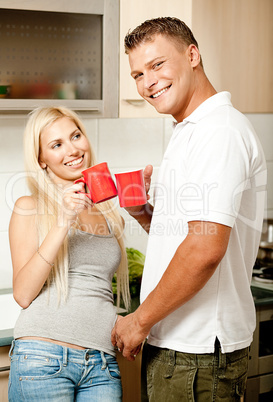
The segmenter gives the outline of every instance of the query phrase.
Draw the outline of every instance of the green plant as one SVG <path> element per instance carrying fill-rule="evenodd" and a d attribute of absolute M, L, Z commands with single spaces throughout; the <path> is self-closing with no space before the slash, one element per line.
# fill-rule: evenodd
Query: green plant
<path fill-rule="evenodd" d="M 131 297 L 134 297 L 139 296 L 142 276 L 144 265 L 145 259 L 145 255 L 140 252 L 139 250 L 132 248 L 126 248 L 127 258 L 128 262 L 129 278 L 129 285 L 130 289 Z M 116 274 L 115 273 L 112 283 L 113 293 L 116 294 L 117 292 Z"/>

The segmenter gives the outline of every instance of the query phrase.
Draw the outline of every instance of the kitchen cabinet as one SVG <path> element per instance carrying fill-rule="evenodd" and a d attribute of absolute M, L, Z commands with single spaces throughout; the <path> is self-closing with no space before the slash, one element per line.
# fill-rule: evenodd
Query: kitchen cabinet
<path fill-rule="evenodd" d="M 198 41 L 204 63 L 205 71 L 217 91 L 228 90 L 232 95 L 232 104 L 243 113 L 273 113 L 273 98 L 272 94 L 273 78 L 273 56 L 271 51 L 273 34 L 273 0 L 230 0 L 226 1 L 210 0 L 192 0 L 192 29 Z"/>
<path fill-rule="evenodd" d="M 123 357 L 121 353 L 117 353 L 117 359 L 119 366 L 121 374 L 122 382 L 123 393 L 123 397 L 122 402 L 141 402 L 141 358 L 142 356 L 141 351 L 137 356 L 134 362 L 129 361 Z"/>
<path fill-rule="evenodd" d="M 260 305 L 256 305 L 256 328 L 253 337 L 253 341 L 250 348 L 249 363 L 247 384 L 245 396 L 245 402 L 265 402 L 273 400 L 273 347 L 272 343 L 273 329 L 273 306 L 272 302 L 273 292 L 269 292 L 263 291 L 263 293 L 268 293 L 269 297 L 271 296 L 271 304 Z M 257 291 L 261 293 L 260 289 L 252 288 L 252 292 L 254 296 Z"/>
<path fill-rule="evenodd" d="M 134 81 L 130 76 L 128 56 L 124 54 L 123 40 L 126 33 L 147 19 L 162 16 L 174 16 L 183 20 L 192 30 L 198 43 L 204 64 L 206 74 L 218 92 L 225 90 L 231 92 L 233 105 L 244 113 L 273 113 L 273 105 L 272 87 L 273 83 L 273 57 L 271 53 L 273 33 L 273 0 L 206 0 L 188 0 L 156 1 L 156 8 L 154 0 L 140 0 L 136 3 L 131 0 L 120 0 L 120 117 L 156 117 L 160 116 L 151 106 L 142 101 L 136 90 Z"/>
<path fill-rule="evenodd" d="M 118 77 L 119 17 L 119 0 L 80 0 L 76 2 L 69 0 L 60 0 L 45 2 L 38 0 L 0 0 L 1 21 L 0 26 L 0 45 L 1 49 L 0 60 L 0 112 L 5 113 L 29 111 L 38 106 L 58 105 L 62 104 L 75 110 L 87 112 L 93 117 L 118 117 Z"/>
<path fill-rule="evenodd" d="M 8 400 L 8 384 L 9 372 L 8 368 L 10 364 L 8 353 L 10 348 L 10 346 L 3 346 L 1 347 L 0 348 L 0 401 L 3 402 L 7 402 Z"/>
<path fill-rule="evenodd" d="M 124 52 L 123 40 L 129 29 L 133 29 L 144 20 L 161 16 L 175 16 L 183 20 L 191 27 L 200 47 L 206 73 L 217 91 L 227 90 L 231 92 L 233 105 L 244 113 L 273 113 L 273 98 L 271 89 L 273 82 L 273 57 L 271 52 L 273 32 L 273 0 L 173 0 L 169 2 L 157 0 L 140 0 L 136 3 L 131 0 L 80 0 L 76 2 L 69 0 L 61 0 L 46 2 L 39 0 L 19 0 L 0 0 L 0 9 L 35 12 L 39 22 L 39 13 L 46 15 L 76 15 L 84 20 L 91 14 L 101 22 L 87 21 L 86 28 L 82 25 L 83 30 L 98 25 L 98 29 L 82 36 L 76 26 L 56 25 L 53 18 L 51 25 L 36 24 L 36 28 L 30 33 L 30 24 L 22 17 L 15 25 L 2 18 L 0 29 L 2 36 L 0 62 L 0 85 L 8 85 L 16 92 L 15 99 L 3 98 L 5 94 L 0 87 L 0 112 L 27 111 L 39 105 L 54 104 L 61 103 L 76 110 L 89 112 L 92 117 L 163 117 L 138 95 L 134 81 L 130 75 L 128 57 Z M 30 56 L 28 46 L 22 46 L 18 52 L 19 42 L 24 41 L 30 35 L 39 39 L 43 35 L 51 35 L 48 41 L 49 45 L 39 52 L 36 44 L 33 48 L 32 60 L 25 66 Z M 33 72 L 34 87 L 25 93 L 13 76 L 19 72 L 27 82 Z M 45 67 L 51 63 L 52 78 L 48 72 L 37 68 L 39 60 Z M 66 36 L 68 47 L 57 44 L 62 35 Z M 48 95 L 51 84 L 59 75 L 53 94 Z M 88 37 L 92 38 L 94 49 L 84 50 L 90 43 Z M 95 51 L 98 67 L 92 66 Z M 56 27 L 59 32 L 58 41 L 53 31 Z M 15 68 L 6 68 L 7 59 Z M 72 33 L 77 30 L 78 37 L 74 41 Z M 59 68 L 54 56 L 61 60 Z M 102 47 L 99 51 L 99 43 L 103 43 Z M 102 41 L 99 35 L 102 30 Z M 89 57 L 89 51 L 93 54 Z"/>

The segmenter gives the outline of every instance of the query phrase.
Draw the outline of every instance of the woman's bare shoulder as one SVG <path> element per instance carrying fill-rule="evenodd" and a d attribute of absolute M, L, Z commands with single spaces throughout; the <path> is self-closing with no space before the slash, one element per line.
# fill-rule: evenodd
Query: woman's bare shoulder
<path fill-rule="evenodd" d="M 37 202 L 35 198 L 32 196 L 22 196 L 16 200 L 14 207 L 14 212 L 16 213 L 24 211 L 32 211 L 36 210 L 37 206 Z"/>

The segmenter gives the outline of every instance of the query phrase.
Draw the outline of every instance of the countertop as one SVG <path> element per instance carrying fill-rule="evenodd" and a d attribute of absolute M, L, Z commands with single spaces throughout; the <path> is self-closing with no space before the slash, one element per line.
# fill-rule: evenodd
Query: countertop
<path fill-rule="evenodd" d="M 0 347 L 2 346 L 6 346 L 11 345 L 11 343 L 13 339 L 13 329 L 7 329 L 5 330 L 0 330 Z"/>
<path fill-rule="evenodd" d="M 253 280 L 252 281 L 251 286 L 251 290 L 253 295 L 254 301 L 256 306 L 263 306 L 272 304 L 273 306 L 273 284 L 267 284 L 259 283 Z M 13 328 L 9 328 L 11 329 L 0 330 L 0 346 L 6 346 L 10 345 L 13 339 Z"/>

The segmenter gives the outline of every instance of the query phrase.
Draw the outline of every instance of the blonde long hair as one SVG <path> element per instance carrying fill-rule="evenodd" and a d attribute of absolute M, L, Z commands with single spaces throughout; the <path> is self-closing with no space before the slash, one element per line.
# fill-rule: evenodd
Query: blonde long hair
<path fill-rule="evenodd" d="M 57 120 L 64 117 L 71 119 L 86 138 L 88 139 L 85 128 L 76 113 L 69 109 L 61 107 L 41 107 L 36 109 L 31 112 L 25 129 L 24 136 L 25 167 L 27 174 L 27 183 L 32 195 L 35 199 L 37 203 L 37 226 L 40 245 L 46 236 L 52 226 L 56 222 L 61 201 L 61 189 L 50 178 L 46 171 L 42 169 L 39 163 L 40 147 L 40 136 L 43 130 Z M 119 307 L 121 294 L 125 307 L 128 309 L 130 305 L 130 298 L 127 259 L 123 236 L 124 230 L 124 223 L 119 213 L 111 201 L 107 201 L 96 205 L 96 207 L 105 217 L 109 223 L 119 244 L 121 251 L 121 261 L 117 271 L 117 304 Z M 55 282 L 59 296 L 67 297 L 68 287 L 68 240 L 67 237 L 60 248 L 52 270 L 47 282 L 48 286 L 53 281 Z M 89 142 L 91 153 L 91 166 L 96 163 L 94 153 L 90 143 Z"/>

